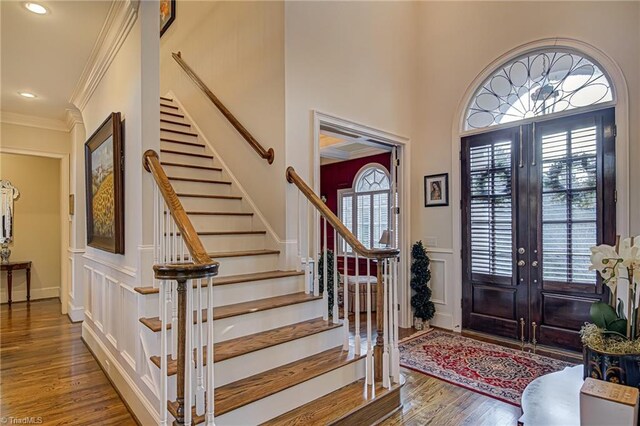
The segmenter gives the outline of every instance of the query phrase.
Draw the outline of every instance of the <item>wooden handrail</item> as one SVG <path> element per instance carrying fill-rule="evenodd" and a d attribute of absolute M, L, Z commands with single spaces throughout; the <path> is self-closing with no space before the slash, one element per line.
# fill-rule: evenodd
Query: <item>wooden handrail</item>
<path fill-rule="evenodd" d="M 337 232 L 353 249 L 357 253 L 361 256 L 367 258 L 383 259 L 388 258 L 396 258 L 399 254 L 399 249 L 392 248 L 380 249 L 367 249 L 342 222 L 298 175 L 293 167 L 289 166 L 286 171 L 286 177 L 288 182 L 296 185 L 303 194 L 316 208 L 320 213 L 331 225 Z"/>
<path fill-rule="evenodd" d="M 268 164 L 272 164 L 274 160 L 274 152 L 273 148 L 265 149 L 250 133 L 212 92 L 193 70 L 181 57 L 181 52 L 176 53 L 172 53 L 172 56 L 191 79 L 204 93 L 209 99 L 227 119 L 241 135 L 258 154 L 260 157 L 268 161 Z"/>
<path fill-rule="evenodd" d="M 205 249 L 171 184 L 163 168 L 160 163 L 158 154 L 153 150 L 147 150 L 143 156 L 143 165 L 146 170 L 152 174 L 163 197 L 178 228 L 188 250 L 195 264 L 204 265 L 219 264 L 210 258 Z"/>

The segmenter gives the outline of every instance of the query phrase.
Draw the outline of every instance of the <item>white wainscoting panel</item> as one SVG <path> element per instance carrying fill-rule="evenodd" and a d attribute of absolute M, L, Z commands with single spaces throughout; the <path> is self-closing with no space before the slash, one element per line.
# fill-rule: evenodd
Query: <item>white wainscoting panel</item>
<path fill-rule="evenodd" d="M 136 371 L 136 350 L 138 338 L 138 327 L 133 325 L 138 323 L 137 293 L 130 287 L 120 282 L 120 308 L 119 313 L 122 326 L 120 330 L 120 350 L 123 357 L 130 365 L 133 370 Z"/>
<path fill-rule="evenodd" d="M 435 305 L 436 312 L 432 321 L 432 325 L 447 329 L 453 329 L 454 285 L 451 281 L 453 274 L 451 268 L 453 264 L 453 253 L 451 249 L 433 248 L 426 248 L 431 262 L 430 265 L 431 274 L 430 287 L 432 291 L 432 300 Z"/>
<path fill-rule="evenodd" d="M 93 318 L 91 310 L 92 304 L 91 305 L 92 295 L 92 287 L 93 269 L 85 264 L 84 266 L 83 280 L 84 292 L 84 300 L 85 316 L 92 320 Z"/>
<path fill-rule="evenodd" d="M 105 334 L 108 341 L 113 345 L 114 349 L 118 350 L 118 340 L 119 336 L 118 331 L 118 318 L 120 314 L 119 304 L 120 306 L 119 289 L 119 284 L 118 280 L 108 275 L 105 278 L 106 293 L 105 302 L 106 305 L 105 310 Z"/>

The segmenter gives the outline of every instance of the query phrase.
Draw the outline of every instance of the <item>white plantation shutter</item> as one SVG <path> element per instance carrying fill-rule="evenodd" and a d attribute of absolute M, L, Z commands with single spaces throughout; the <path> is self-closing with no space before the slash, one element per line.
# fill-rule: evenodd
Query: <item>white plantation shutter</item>
<path fill-rule="evenodd" d="M 510 141 L 503 141 L 485 145 L 470 147 L 469 156 L 470 208 L 471 273 L 476 274 L 511 277 L 512 273 L 513 244 L 512 199 L 512 154 Z"/>
<path fill-rule="evenodd" d="M 596 276 L 594 272 L 588 271 L 590 251 L 590 247 L 597 244 L 597 176 L 596 172 L 597 154 L 597 126 L 590 126 L 581 128 L 543 135 L 541 139 L 542 151 L 542 232 L 543 254 L 543 277 L 545 281 L 568 282 L 596 284 Z"/>

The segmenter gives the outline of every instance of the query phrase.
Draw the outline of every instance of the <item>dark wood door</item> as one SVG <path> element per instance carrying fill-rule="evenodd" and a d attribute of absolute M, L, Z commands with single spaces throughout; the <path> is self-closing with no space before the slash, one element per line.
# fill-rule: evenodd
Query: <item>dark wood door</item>
<path fill-rule="evenodd" d="M 607 298 L 602 284 L 594 272 L 588 271 L 590 246 L 604 242 L 611 243 L 615 240 L 615 167 L 614 110 L 609 109 L 499 130 L 463 138 L 462 142 L 463 298 L 463 328 L 536 343 L 573 349 L 580 349 L 579 329 L 584 322 L 589 320 L 589 308 L 592 302 Z"/>

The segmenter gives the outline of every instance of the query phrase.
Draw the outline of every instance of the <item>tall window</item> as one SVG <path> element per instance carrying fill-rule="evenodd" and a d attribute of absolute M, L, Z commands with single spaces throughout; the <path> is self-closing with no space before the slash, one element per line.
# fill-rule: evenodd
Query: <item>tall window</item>
<path fill-rule="evenodd" d="M 339 198 L 340 217 L 345 225 L 358 239 L 366 248 L 380 248 L 385 247 L 378 243 L 384 230 L 388 230 L 390 226 L 389 218 L 390 202 L 390 182 L 388 173 L 384 167 L 378 164 L 369 164 L 362 169 L 355 178 L 352 189 L 341 191 Z M 346 248 L 343 241 L 340 251 L 344 252 Z"/>

